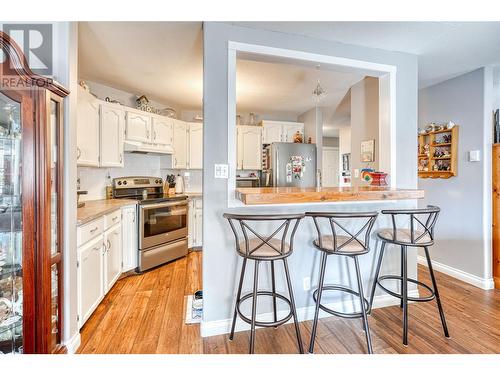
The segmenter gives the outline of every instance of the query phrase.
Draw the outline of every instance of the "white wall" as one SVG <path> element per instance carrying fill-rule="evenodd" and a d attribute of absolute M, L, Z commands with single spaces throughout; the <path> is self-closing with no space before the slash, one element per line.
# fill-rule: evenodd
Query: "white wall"
<path fill-rule="evenodd" d="M 396 85 L 396 145 L 395 156 L 397 160 L 398 188 L 417 188 L 417 168 L 416 153 L 407 151 L 416 149 L 417 113 L 417 57 L 413 55 L 349 45 L 300 36 L 241 27 L 215 22 L 204 22 L 204 28 L 204 136 L 203 206 L 204 245 L 203 258 L 204 319 L 202 327 L 203 334 L 213 333 L 216 327 L 226 327 L 227 320 L 231 317 L 241 261 L 234 250 L 234 240 L 227 222 L 221 216 L 227 211 L 246 213 L 291 213 L 309 210 L 340 210 L 344 211 L 375 210 L 392 207 L 414 207 L 417 203 L 409 201 L 352 204 L 330 203 L 318 205 L 293 205 L 278 207 L 245 207 L 228 210 L 228 180 L 214 178 L 214 164 L 229 163 L 228 149 L 235 150 L 234 144 L 228 144 L 229 121 L 228 92 L 228 42 L 232 41 L 341 57 L 392 65 L 397 68 Z M 303 220 L 294 243 L 295 250 L 289 261 L 292 275 L 295 298 L 298 308 L 305 312 L 313 303 L 310 291 L 304 291 L 302 287 L 302 277 L 312 277 L 312 286 L 317 282 L 318 262 L 318 252 L 310 245 L 314 234 L 313 224 L 308 220 Z M 328 282 L 353 283 L 353 273 L 347 270 L 345 261 L 330 256 Z M 377 244 L 373 243 L 372 252 L 361 259 L 363 278 L 367 291 L 372 282 Z M 386 267 L 394 272 L 399 268 L 399 251 L 388 252 Z M 410 253 L 410 277 L 416 277 L 416 254 Z M 267 270 L 263 267 L 263 278 L 259 288 L 269 287 Z M 279 292 L 285 292 L 280 265 L 277 287 Z M 381 217 L 376 226 L 389 225 L 386 219 Z M 268 312 L 269 306 L 263 306 L 261 312 Z M 249 283 L 245 283 L 244 290 L 249 291 Z"/>
<path fill-rule="evenodd" d="M 379 86 L 378 79 L 373 77 L 367 77 L 351 87 L 351 170 L 357 169 L 359 170 L 368 166 L 377 170 L 379 165 Z M 375 139 L 375 161 L 370 163 L 361 162 L 361 141 Z M 351 178 L 352 186 L 370 185 L 367 182 L 355 177 L 353 172 Z"/>
<path fill-rule="evenodd" d="M 124 153 L 124 168 L 104 168 L 82 167 L 78 167 L 78 176 L 80 179 L 81 190 L 87 190 L 89 194 L 80 196 L 81 201 L 93 200 L 106 198 L 106 186 L 112 181 L 108 181 L 108 174 L 110 179 L 128 176 L 150 176 L 161 177 L 165 179 L 167 174 L 180 174 L 185 177 L 185 190 L 191 192 L 201 192 L 202 188 L 202 170 L 174 170 L 161 168 L 160 158 L 170 156 L 162 156 Z"/>
<path fill-rule="evenodd" d="M 447 179 L 418 179 L 419 188 L 425 189 L 426 197 L 421 203 L 421 207 L 430 204 L 439 206 L 442 210 L 436 226 L 436 244 L 430 249 L 432 259 L 445 265 L 486 280 L 492 278 L 491 263 L 491 135 L 492 130 L 491 111 L 493 105 L 491 95 L 492 81 L 490 68 L 483 68 L 419 91 L 419 127 L 424 128 L 429 122 L 442 123 L 451 120 L 459 124 L 458 159 L 458 176 Z M 471 150 L 481 150 L 481 162 L 468 162 L 467 152 Z"/>
<path fill-rule="evenodd" d="M 299 114 L 298 121 L 304 124 L 304 141 L 307 143 L 310 137 L 312 144 L 316 144 L 317 160 L 317 169 L 321 170 L 322 166 L 322 162 L 323 130 L 323 124 L 322 109 L 319 107 L 314 107 L 300 115 Z"/>

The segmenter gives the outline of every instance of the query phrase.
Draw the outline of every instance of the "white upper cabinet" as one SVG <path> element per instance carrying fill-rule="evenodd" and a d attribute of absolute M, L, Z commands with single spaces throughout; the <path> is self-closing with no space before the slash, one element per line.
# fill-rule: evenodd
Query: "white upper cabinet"
<path fill-rule="evenodd" d="M 188 147 L 188 139 L 187 124 L 182 121 L 174 119 L 173 122 L 173 143 L 174 153 L 172 157 L 172 168 L 183 169 L 187 169 Z"/>
<path fill-rule="evenodd" d="M 152 138 L 151 129 L 151 115 L 147 113 L 139 111 L 133 110 L 127 110 L 126 117 L 126 127 L 125 138 L 131 141 L 146 142 L 150 143 Z"/>
<path fill-rule="evenodd" d="M 99 166 L 99 104 L 97 99 L 92 95 L 79 86 L 77 96 L 77 164 L 80 166 Z"/>
<path fill-rule="evenodd" d="M 298 131 L 303 135 L 304 133 L 304 124 L 302 123 L 291 122 L 277 121 L 266 121 L 261 122 L 263 130 L 262 141 L 263 144 L 268 144 L 276 142 L 288 142 L 293 143 L 295 133 Z"/>
<path fill-rule="evenodd" d="M 283 141 L 282 136 L 282 125 L 278 123 L 269 123 L 263 122 L 262 137 L 262 143 L 266 144 L 270 144 L 276 142 L 281 142 Z"/>
<path fill-rule="evenodd" d="M 237 164 L 237 169 L 254 170 L 258 170 L 262 169 L 262 128 L 259 126 L 238 126 L 237 131 L 238 140 L 237 143 L 237 153 L 238 157 Z"/>
<path fill-rule="evenodd" d="M 173 141 L 173 119 L 167 117 L 161 116 L 152 116 L 152 142 L 156 144 L 168 145 L 172 145 Z"/>
<path fill-rule="evenodd" d="M 203 124 L 199 123 L 189 123 L 189 148 L 188 169 L 203 169 Z"/>
<path fill-rule="evenodd" d="M 100 166 L 105 167 L 124 167 L 123 156 L 123 144 L 124 122 L 124 112 L 120 105 L 110 104 L 105 102 L 101 102 L 100 109 Z"/>

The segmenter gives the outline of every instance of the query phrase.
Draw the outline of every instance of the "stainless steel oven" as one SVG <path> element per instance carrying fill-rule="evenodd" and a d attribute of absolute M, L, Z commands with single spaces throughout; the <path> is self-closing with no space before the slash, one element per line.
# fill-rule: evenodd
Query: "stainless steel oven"
<path fill-rule="evenodd" d="M 113 179 L 113 194 L 114 198 L 138 199 L 138 261 L 138 271 L 144 271 L 188 254 L 188 230 L 187 226 L 188 216 L 188 205 L 186 196 L 165 196 L 163 192 L 163 180 L 158 177 L 139 177 L 122 177 Z"/>
<path fill-rule="evenodd" d="M 144 249 L 186 237 L 188 233 L 187 224 L 188 204 L 186 199 L 181 201 L 170 201 L 151 204 L 139 204 L 139 221 L 140 225 L 139 232 L 139 248 Z"/>

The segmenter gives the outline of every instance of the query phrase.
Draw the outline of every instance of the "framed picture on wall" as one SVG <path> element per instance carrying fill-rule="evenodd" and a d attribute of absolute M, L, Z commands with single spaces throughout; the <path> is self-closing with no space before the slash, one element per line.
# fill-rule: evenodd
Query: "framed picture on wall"
<path fill-rule="evenodd" d="M 361 161 L 364 162 L 374 162 L 375 144 L 375 140 L 371 139 L 373 140 L 369 140 L 361 142 Z"/>

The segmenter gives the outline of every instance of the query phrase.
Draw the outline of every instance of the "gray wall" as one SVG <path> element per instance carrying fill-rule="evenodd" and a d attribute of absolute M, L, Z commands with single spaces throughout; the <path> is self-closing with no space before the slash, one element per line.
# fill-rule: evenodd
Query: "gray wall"
<path fill-rule="evenodd" d="M 323 146 L 326 147 L 339 147 L 339 137 L 323 137 L 322 140 Z"/>
<path fill-rule="evenodd" d="M 408 188 L 417 188 L 417 168 L 416 152 L 407 152 L 416 149 L 417 113 L 417 56 L 331 42 L 305 37 L 234 26 L 222 23 L 208 22 L 204 24 L 204 96 L 204 151 L 203 202 L 204 208 L 203 223 L 204 227 L 203 276 L 204 302 L 204 323 L 230 318 L 239 268 L 239 261 L 234 249 L 234 241 L 227 223 L 221 215 L 228 210 L 227 180 L 214 178 L 214 163 L 228 163 L 227 145 L 228 117 L 227 83 L 228 79 L 228 41 L 234 41 L 356 59 L 397 66 L 397 80 L 396 85 L 397 101 L 396 114 L 397 126 L 396 133 L 398 186 Z M 295 244 L 295 251 L 289 262 L 294 280 L 295 295 L 298 307 L 312 306 L 311 292 L 302 291 L 302 277 L 312 275 L 312 286 L 316 283 L 318 253 L 309 245 L 314 232 L 311 222 L 307 220 L 301 225 Z M 268 212 L 301 212 L 307 210 L 356 210 L 379 209 L 384 207 L 411 206 L 415 202 L 408 201 L 395 203 L 301 205 L 287 207 L 245 208 L 232 211 L 261 213 Z M 330 259 L 329 281 L 352 282 L 352 274 L 346 273 L 344 260 Z M 367 290 L 374 267 L 374 251 L 360 260 Z M 396 251 L 387 256 L 388 266 L 397 268 L 399 259 Z M 416 256 L 412 253 L 410 270 L 412 275 L 416 275 Z M 278 280 L 278 291 L 284 291 L 283 280 L 280 276 Z M 265 288 L 268 280 L 262 279 L 261 288 Z M 378 225 L 389 224 L 380 218 Z M 281 267 L 277 270 L 281 275 Z"/>
<path fill-rule="evenodd" d="M 431 256 L 433 260 L 482 278 L 491 278 L 490 259 L 491 253 L 488 243 L 492 238 L 484 234 L 492 227 L 487 215 L 491 213 L 488 195 L 491 185 L 488 181 L 491 143 L 484 143 L 491 133 L 491 103 L 487 93 L 492 85 L 492 79 L 487 69 L 483 68 L 419 91 L 418 122 L 421 128 L 431 122 L 439 123 L 451 120 L 459 125 L 458 160 L 458 176 L 447 179 L 419 179 L 418 186 L 426 191 L 426 198 L 420 205 L 432 204 L 440 206 L 442 210 L 436 229 L 436 243 L 431 250 Z M 471 150 L 481 150 L 481 162 L 469 162 L 466 153 Z"/>
<path fill-rule="evenodd" d="M 311 138 L 311 143 L 316 144 L 317 160 L 317 169 L 322 169 L 322 136 L 323 116 L 321 108 L 317 107 L 314 107 L 298 116 L 298 121 L 304 123 L 304 142 L 307 143 L 309 138 Z"/>
<path fill-rule="evenodd" d="M 379 83 L 377 78 L 370 77 L 366 77 L 351 88 L 351 163 L 351 170 L 364 168 L 368 166 L 377 170 L 379 169 Z M 367 163 L 361 161 L 361 142 L 372 139 L 375 140 L 375 158 L 374 162 Z M 351 177 L 351 186 L 370 185 L 365 181 L 354 177 L 354 171 Z"/>

